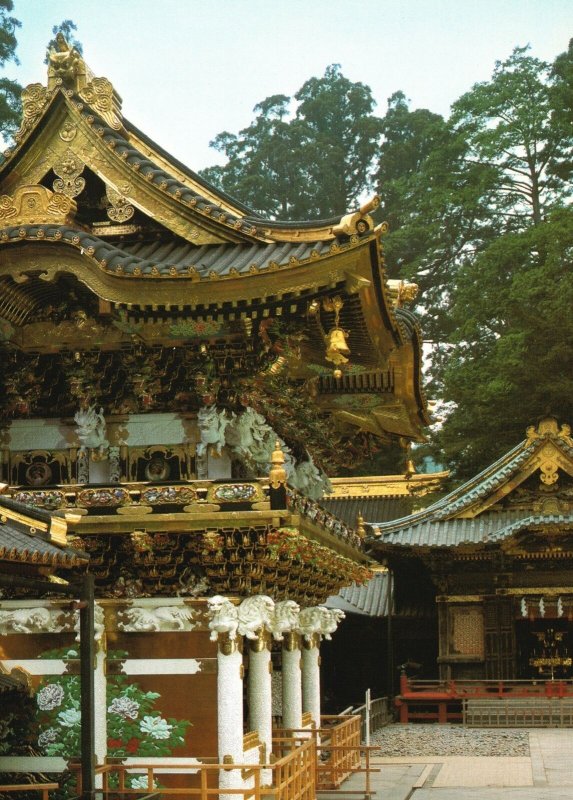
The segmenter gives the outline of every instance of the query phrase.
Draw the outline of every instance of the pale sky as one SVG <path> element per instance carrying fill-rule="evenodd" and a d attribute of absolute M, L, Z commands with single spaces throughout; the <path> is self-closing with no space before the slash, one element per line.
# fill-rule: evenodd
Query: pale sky
<path fill-rule="evenodd" d="M 322 76 L 328 64 L 339 63 L 346 78 L 369 85 L 377 102 L 377 113 L 384 114 L 388 97 L 400 88 L 411 99 L 411 108 L 424 107 L 447 116 L 451 103 L 478 81 L 489 80 L 496 60 L 504 60 L 516 45 L 531 45 L 534 56 L 550 61 L 566 49 L 573 34 L 573 0 L 14 0 L 14 15 L 23 22 L 18 34 L 20 67 L 8 67 L 6 74 L 24 84 L 46 81 L 45 50 L 53 25 L 72 18 L 78 28 L 76 36 L 83 43 L 84 58 L 96 76 L 107 76 L 123 99 L 123 113 L 129 120 L 187 166 L 197 170 L 222 160 L 208 144 L 223 129 L 236 133 L 253 119 L 252 107 L 272 94 L 293 95 L 309 77 Z"/>

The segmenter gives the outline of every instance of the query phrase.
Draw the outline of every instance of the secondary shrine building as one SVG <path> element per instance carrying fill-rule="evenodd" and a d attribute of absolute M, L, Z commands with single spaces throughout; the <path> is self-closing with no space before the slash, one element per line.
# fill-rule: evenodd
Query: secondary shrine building
<path fill-rule="evenodd" d="M 368 526 L 368 544 L 377 558 L 385 560 L 393 573 L 395 614 L 399 615 L 404 607 L 422 612 L 434 609 L 433 621 L 427 622 L 425 635 L 409 636 L 405 628 L 396 632 L 397 664 L 408 661 L 417 662 L 420 676 L 446 680 L 483 679 L 522 679 L 548 681 L 573 678 L 573 441 L 569 427 L 549 418 L 527 429 L 526 439 L 484 471 L 442 499 L 415 514 L 395 521 Z"/>
<path fill-rule="evenodd" d="M 203 758 L 268 765 L 273 752 L 272 723 L 294 732 L 320 724 L 319 642 L 334 635 L 341 613 L 322 606 L 328 596 L 371 575 L 360 525 L 343 521 L 316 503 L 340 468 L 356 463 L 371 445 L 418 440 L 428 419 L 420 379 L 420 338 L 415 318 L 403 305 L 416 294 L 414 285 L 386 280 L 381 243 L 384 226 L 372 222 L 376 199 L 333 220 L 287 224 L 259 217 L 179 163 L 125 118 L 120 99 L 109 79 L 94 76 L 79 53 L 60 38 L 49 56 L 47 85 L 34 84 L 24 89 L 22 127 L 0 167 L 0 480 L 10 501 L 67 518 L 68 544 L 87 555 L 95 584 L 95 751 L 98 765 L 114 759 L 130 767 L 130 787 L 148 784 L 134 769 L 142 760 L 201 764 Z M 1 659 L 8 667 L 28 670 L 37 702 L 36 768 L 60 773 L 80 749 L 77 617 L 67 598 L 15 588 L 0 598 Z M 221 786 L 244 786 L 244 769 L 221 772 Z M 1 772 L 15 764 L 2 755 Z"/>

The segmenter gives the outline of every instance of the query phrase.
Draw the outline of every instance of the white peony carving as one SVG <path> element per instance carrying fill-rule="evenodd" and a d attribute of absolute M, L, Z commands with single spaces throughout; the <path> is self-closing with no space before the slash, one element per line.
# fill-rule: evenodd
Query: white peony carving
<path fill-rule="evenodd" d="M 313 500 L 317 500 L 332 491 L 332 486 L 328 478 L 314 463 L 310 455 L 307 454 L 308 460 L 297 462 L 289 478 L 289 484 L 303 494 Z"/>

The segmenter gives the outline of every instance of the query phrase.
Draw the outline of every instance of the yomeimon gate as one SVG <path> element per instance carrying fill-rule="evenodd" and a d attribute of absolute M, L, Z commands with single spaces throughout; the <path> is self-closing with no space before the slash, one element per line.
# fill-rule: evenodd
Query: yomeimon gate
<path fill-rule="evenodd" d="M 333 476 L 388 442 L 419 441 L 428 418 L 421 385 L 419 328 L 405 304 L 415 296 L 416 286 L 386 279 L 381 241 L 385 226 L 374 221 L 377 198 L 335 219 L 292 223 L 265 219 L 210 185 L 169 155 L 125 118 L 119 96 L 108 79 L 94 76 L 79 53 L 59 37 L 49 56 L 47 85 L 34 84 L 24 89 L 22 126 L 0 166 L 0 477 L 11 499 L 59 517 L 74 512 L 68 528 L 74 545 L 87 552 L 95 586 L 95 756 L 98 766 L 122 762 L 128 787 L 150 789 L 154 781 L 138 765 L 166 760 L 198 770 L 204 759 L 224 761 L 218 784 L 237 789 L 256 779 L 271 781 L 272 723 L 294 732 L 320 725 L 319 644 L 333 635 L 342 612 L 322 606 L 329 596 L 371 575 L 360 524 L 345 522 L 318 505 Z M 0 598 L 2 658 L 30 672 L 39 711 L 35 766 L 59 774 L 80 751 L 79 657 L 74 618 L 65 602 L 13 592 Z M 312 772 L 312 755 L 299 747 L 297 775 Z"/>
<path fill-rule="evenodd" d="M 369 527 L 368 541 L 377 557 L 387 562 L 394 576 L 396 614 L 402 605 L 438 608 L 435 634 L 437 661 L 433 663 L 421 652 L 416 652 L 416 640 L 402 641 L 397 630 L 397 647 L 407 648 L 407 656 L 422 663 L 422 676 L 446 679 L 552 679 L 573 677 L 573 441 L 569 427 L 549 418 L 527 429 L 526 439 L 483 472 L 431 506 L 407 518 Z"/>

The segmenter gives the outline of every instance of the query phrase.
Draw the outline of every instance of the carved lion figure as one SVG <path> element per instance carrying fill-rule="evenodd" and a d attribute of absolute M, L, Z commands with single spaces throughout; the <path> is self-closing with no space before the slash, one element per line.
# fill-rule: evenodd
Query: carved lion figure
<path fill-rule="evenodd" d="M 300 619 L 299 628 L 305 639 L 309 642 L 314 633 L 322 636 L 329 641 L 332 638 L 331 634 L 335 632 L 339 623 L 345 616 L 344 612 L 339 609 L 329 609 L 322 605 L 303 609 L 300 614 Z"/>
<path fill-rule="evenodd" d="M 269 629 L 274 608 L 274 601 L 269 597 L 265 595 L 257 595 L 246 599 L 242 601 L 238 608 L 238 633 L 245 636 L 249 639 L 256 639 L 262 629 Z"/>
<path fill-rule="evenodd" d="M 298 628 L 299 622 L 300 607 L 294 600 L 284 600 L 275 603 L 274 612 L 269 627 L 275 640 L 282 641 L 285 633 L 292 631 Z"/>
<path fill-rule="evenodd" d="M 230 421 L 224 410 L 219 412 L 214 404 L 210 406 L 202 407 L 197 414 L 197 418 L 200 435 L 200 441 L 197 445 L 197 455 L 201 457 L 206 455 L 209 445 L 213 445 L 219 456 L 225 443 L 225 430 Z"/>
<path fill-rule="evenodd" d="M 209 629 L 211 630 L 210 639 L 215 642 L 220 634 L 227 633 L 231 640 L 236 639 L 239 623 L 238 610 L 229 599 L 220 595 L 216 595 L 208 600 Z"/>

